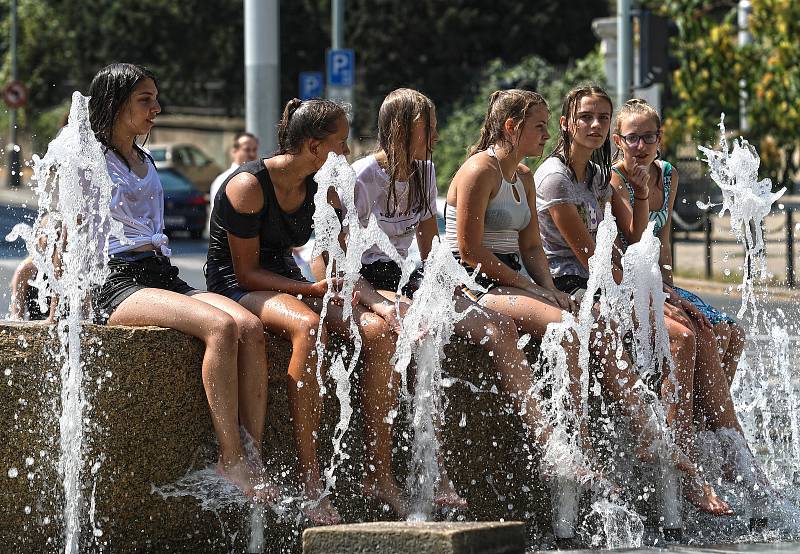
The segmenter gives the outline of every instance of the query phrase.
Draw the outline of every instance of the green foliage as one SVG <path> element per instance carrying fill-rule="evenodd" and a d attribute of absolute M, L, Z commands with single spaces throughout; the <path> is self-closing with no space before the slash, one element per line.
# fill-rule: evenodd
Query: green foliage
<path fill-rule="evenodd" d="M 747 93 L 750 129 L 745 136 L 760 149 L 763 171 L 772 175 L 777 184 L 786 184 L 797 175 L 795 160 L 800 124 L 800 111 L 797 100 L 800 95 L 800 35 L 797 31 L 800 18 L 800 4 L 794 0 L 753 0 L 749 27 L 753 43 L 741 49 L 737 41 L 737 0 L 723 0 L 712 3 L 702 0 L 651 0 L 651 7 L 674 20 L 679 25 L 680 35 L 674 39 L 671 46 L 681 64 L 673 76 L 671 84 L 673 96 L 665 111 L 665 137 L 668 150 L 686 141 L 710 143 L 715 141 L 720 113 L 725 112 L 727 129 L 739 127 L 739 82 L 744 82 Z"/>
<path fill-rule="evenodd" d="M 537 56 L 528 56 L 517 64 L 509 66 L 498 60 L 493 60 L 482 74 L 477 92 L 471 93 L 458 102 L 440 129 L 441 139 L 434 154 L 437 171 L 437 180 L 441 192 L 445 192 L 451 179 L 465 158 L 468 147 L 477 141 L 488 106 L 488 98 L 495 90 L 520 86 L 524 86 L 538 91 L 547 99 L 551 112 L 549 125 L 551 138 L 544 152 L 551 151 L 557 139 L 558 122 L 563 98 L 572 87 L 580 83 L 591 82 L 604 85 L 604 72 L 602 58 L 598 52 L 594 52 L 562 71 L 556 68 Z M 529 164 L 535 169 L 540 160 L 530 160 Z"/>

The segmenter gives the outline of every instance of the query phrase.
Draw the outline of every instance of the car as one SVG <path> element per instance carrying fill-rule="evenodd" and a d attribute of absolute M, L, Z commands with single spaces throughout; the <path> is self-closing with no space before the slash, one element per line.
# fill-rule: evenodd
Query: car
<path fill-rule="evenodd" d="M 208 194 L 213 180 L 224 170 L 198 147 L 191 144 L 154 144 L 146 146 L 155 163 L 157 169 L 166 168 L 174 169 L 181 173 L 202 192 Z"/>
<path fill-rule="evenodd" d="M 165 233 L 170 236 L 175 232 L 186 232 L 193 239 L 201 239 L 206 229 L 208 202 L 206 195 L 195 187 L 184 175 L 172 168 L 157 169 L 164 193 L 164 219 Z"/>

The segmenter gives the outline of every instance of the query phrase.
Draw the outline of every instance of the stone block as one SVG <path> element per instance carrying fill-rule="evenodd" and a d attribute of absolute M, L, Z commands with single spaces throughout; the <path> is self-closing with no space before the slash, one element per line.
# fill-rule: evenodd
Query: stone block
<path fill-rule="evenodd" d="M 249 534 L 247 509 L 232 509 L 211 513 L 190 497 L 163 499 L 153 488 L 173 483 L 191 470 L 202 468 L 215 461 L 215 442 L 200 374 L 203 343 L 178 331 L 149 327 L 136 328 L 87 325 L 83 334 L 84 384 L 90 408 L 85 414 L 82 544 L 85 550 L 221 552 L 245 550 Z M 59 460 L 60 364 L 48 353 L 55 345 L 52 328 L 37 324 L 1 322 L 0 331 L 0 545 L 13 552 L 57 552 L 63 544 L 62 491 L 57 465 Z M 457 489 L 469 502 L 468 520 L 521 519 L 540 529 L 549 528 L 549 501 L 536 475 L 530 452 L 524 447 L 519 422 L 496 391 L 497 381 L 491 358 L 482 350 L 457 340 L 446 348 L 446 371 L 456 379 L 446 391 L 444 458 Z M 291 345 L 279 338 L 268 336 L 267 353 L 270 367 L 269 400 L 263 458 L 281 482 L 295 483 L 296 458 L 286 395 L 286 373 Z M 363 422 L 357 408 L 344 441 L 347 459 L 339 471 L 333 501 L 347 523 L 392 519 L 393 515 L 363 500 L 359 487 L 364 468 Z M 301 527 L 266 517 L 265 542 L 277 551 L 299 551 Z M 331 438 L 339 413 L 332 381 L 325 402 L 320 435 L 320 461 L 326 466 L 331 454 Z M 396 472 L 402 480 L 409 455 L 409 430 L 401 414 L 396 427 Z M 360 404 L 360 370 L 356 371 L 352 397 L 355 408 Z M 333 340 L 330 349 L 343 348 L 342 343 Z"/>
<path fill-rule="evenodd" d="M 455 554 L 523 554 L 525 550 L 525 525 L 521 522 L 376 522 L 362 524 L 340 525 L 306 530 L 303 535 L 303 554 Z"/>

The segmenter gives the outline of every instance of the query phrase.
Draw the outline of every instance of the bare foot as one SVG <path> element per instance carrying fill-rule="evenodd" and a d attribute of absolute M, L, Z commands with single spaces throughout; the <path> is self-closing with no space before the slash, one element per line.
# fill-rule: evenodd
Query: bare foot
<path fill-rule="evenodd" d="M 685 479 L 685 485 L 684 494 L 687 500 L 700 510 L 717 516 L 724 515 L 733 515 L 734 512 L 727 503 L 718 496 L 712 486 L 707 482 L 694 478 Z"/>
<path fill-rule="evenodd" d="M 365 497 L 374 499 L 389 506 L 394 513 L 401 519 L 406 519 L 411 511 L 411 503 L 409 498 L 393 478 L 389 480 L 379 480 L 367 478 L 362 482 L 362 493 Z"/>
<path fill-rule="evenodd" d="M 342 519 L 338 512 L 327 496 L 320 498 L 319 494 L 314 498 L 308 498 L 302 503 L 301 508 L 304 515 L 315 525 L 333 525 L 341 523 Z"/>
<path fill-rule="evenodd" d="M 244 460 L 240 460 L 236 463 L 232 464 L 217 463 L 217 473 L 232 483 L 248 498 L 255 500 L 259 500 L 255 487 L 259 483 L 259 479 L 253 471 Z"/>
<path fill-rule="evenodd" d="M 445 472 L 440 477 L 438 490 L 437 490 L 433 501 L 435 505 L 448 508 L 460 510 L 465 510 L 469 507 L 467 501 L 462 497 L 456 491 L 452 482 Z"/>

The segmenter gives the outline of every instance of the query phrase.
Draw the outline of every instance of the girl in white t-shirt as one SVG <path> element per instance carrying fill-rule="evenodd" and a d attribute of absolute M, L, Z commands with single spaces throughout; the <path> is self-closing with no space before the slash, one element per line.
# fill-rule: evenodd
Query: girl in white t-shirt
<path fill-rule="evenodd" d="M 163 233 L 163 190 L 152 159 L 136 142 L 137 136 L 148 135 L 161 108 L 155 79 L 151 73 L 135 64 L 111 64 L 98 72 L 90 86 L 89 114 L 92 130 L 104 148 L 109 175 L 115 187 L 110 210 L 113 218 L 122 224 L 127 241 L 109 240 L 109 276 L 104 284 L 93 292 L 93 303 L 100 317 L 111 325 L 154 326 L 176 329 L 204 341 L 205 348 L 202 365 L 202 377 L 219 446 L 218 472 L 249 496 L 261 501 L 274 499 L 278 492 L 274 485 L 265 486 L 260 459 L 246 459 L 240 435 L 240 425 L 247 429 L 260 453 L 265 423 L 267 388 L 267 370 L 263 327 L 259 319 L 234 301 L 219 295 L 194 289 L 178 277 L 178 269 L 170 264 L 166 237 Z"/>
<path fill-rule="evenodd" d="M 380 108 L 378 122 L 378 150 L 354 164 L 356 179 L 354 199 L 362 224 L 366 225 L 371 214 L 375 216 L 381 228 L 401 255 L 406 256 L 412 241 L 416 237 L 421 259 L 426 261 L 434 237 L 438 236 L 436 199 L 437 191 L 435 169 L 430 157 L 438 138 L 435 108 L 431 100 L 419 92 L 411 89 L 398 89 L 388 95 Z M 532 394 L 533 386 L 531 369 L 523 352 L 517 348 L 518 336 L 513 319 L 489 310 L 473 310 L 455 325 L 456 334 L 492 353 L 500 378 L 501 388 L 510 398 L 532 438 L 540 429 L 538 405 Z M 401 275 L 400 267 L 376 246 L 364 253 L 362 260 L 362 276 L 389 299 L 394 300 Z M 467 503 L 459 496 L 443 469 L 437 496 L 437 503 L 464 507 Z M 456 295 L 456 310 L 463 312 L 476 304 L 459 291 Z M 385 407 L 387 412 L 395 406 L 396 396 L 388 390 Z M 408 298 L 413 298 L 415 283 L 413 279 L 403 291 Z M 419 271 L 414 277 L 421 278 Z"/>

